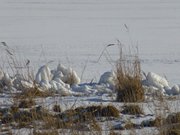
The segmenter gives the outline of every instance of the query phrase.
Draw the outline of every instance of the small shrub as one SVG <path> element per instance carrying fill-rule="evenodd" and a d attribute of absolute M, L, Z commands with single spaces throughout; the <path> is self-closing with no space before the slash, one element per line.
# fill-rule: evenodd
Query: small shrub
<path fill-rule="evenodd" d="M 102 130 L 98 123 L 96 122 L 98 121 L 92 120 L 92 122 L 90 124 L 90 130 L 97 131 L 101 131 Z"/>
<path fill-rule="evenodd" d="M 44 97 L 52 96 L 54 93 L 51 91 L 42 91 L 37 87 L 33 87 L 35 88 L 29 88 L 24 90 L 19 94 L 16 95 L 18 96 L 14 97 L 18 99 L 19 98 L 25 99 L 29 98 Z"/>
<path fill-rule="evenodd" d="M 19 111 L 19 107 L 16 105 L 12 105 L 10 109 L 10 113 L 14 114 L 15 113 Z"/>
<path fill-rule="evenodd" d="M 163 128 L 162 133 L 159 134 L 162 135 L 164 134 L 169 135 L 180 135 L 180 112 L 176 112 L 178 113 L 170 114 L 168 115 L 166 119 L 166 126 L 168 127 L 164 127 L 164 130 Z"/>
<path fill-rule="evenodd" d="M 4 124 L 11 123 L 13 120 L 13 115 L 12 114 L 8 114 L 4 116 L 3 115 L 1 122 Z"/>
<path fill-rule="evenodd" d="M 110 116 L 115 117 L 119 117 L 119 110 L 113 106 L 109 105 L 103 108 L 102 109 L 102 116 L 107 116 L 105 117 Z"/>
<path fill-rule="evenodd" d="M 66 110 L 66 111 L 61 113 L 57 115 L 57 123 L 58 127 L 65 128 L 63 127 L 77 129 L 78 127 L 77 128 L 77 123 L 79 124 L 84 123 L 89 124 L 90 128 L 94 129 L 92 130 L 100 131 L 100 128 L 96 122 L 96 117 L 119 117 L 119 112 L 114 106 L 110 106 L 111 105 L 107 106 L 89 106 L 85 108 L 83 107 L 79 107 L 74 109 Z M 84 128 L 86 128 L 85 126 Z"/>
<path fill-rule="evenodd" d="M 125 123 L 124 128 L 127 130 L 132 129 L 136 127 L 137 126 L 133 123 L 130 122 L 126 124 Z"/>
<path fill-rule="evenodd" d="M 114 106 L 109 105 L 107 106 L 91 106 L 84 108 L 81 107 L 79 108 L 74 109 L 80 113 L 85 112 L 91 114 L 92 116 L 99 117 L 119 117 L 119 110 L 114 107 Z"/>
<path fill-rule="evenodd" d="M 166 119 L 166 122 L 170 124 L 176 123 L 180 123 L 180 112 L 176 112 L 178 113 L 171 114 L 170 113 Z"/>
<path fill-rule="evenodd" d="M 122 48 L 121 47 L 120 58 L 117 63 L 116 68 L 116 78 L 115 85 L 117 93 L 117 98 L 115 99 L 119 102 L 140 102 L 144 100 L 144 90 L 142 86 L 141 80 L 142 80 L 141 70 L 140 61 L 138 57 L 138 55 L 133 56 L 128 59 L 128 57 L 123 56 Z"/>
<path fill-rule="evenodd" d="M 133 115 L 144 114 L 141 108 L 137 105 L 126 105 L 128 106 L 124 106 L 124 108 L 121 112 L 121 113 L 126 114 Z"/>
<path fill-rule="evenodd" d="M 34 104 L 35 106 L 35 101 L 31 99 L 26 99 L 28 100 L 24 100 L 20 101 L 19 106 L 19 108 L 31 108 Z"/>
<path fill-rule="evenodd" d="M 158 117 L 153 120 L 149 119 L 151 120 L 146 120 L 141 122 L 141 126 L 144 127 L 160 127 L 165 124 L 165 119 Z"/>
<path fill-rule="evenodd" d="M 15 121 L 19 123 L 24 122 L 31 122 L 33 120 L 32 113 L 31 113 L 27 111 L 20 111 L 16 113 L 13 115 Z"/>
<path fill-rule="evenodd" d="M 159 133 L 159 135 L 180 135 L 180 125 L 179 125 L 175 127 L 170 127 L 172 126 L 168 127 L 163 127 L 163 128 Z"/>
<path fill-rule="evenodd" d="M 53 107 L 53 111 L 56 112 L 61 112 L 61 110 L 60 105 L 54 105 Z"/>
<path fill-rule="evenodd" d="M 169 114 L 166 119 L 159 117 L 158 116 L 155 120 L 143 121 L 141 124 L 141 126 L 146 127 L 157 127 L 159 131 L 159 135 L 180 135 L 180 112 L 176 112 L 178 113 Z"/>
<path fill-rule="evenodd" d="M 173 129 L 169 131 L 168 135 L 180 135 L 180 126 L 179 129 Z"/>

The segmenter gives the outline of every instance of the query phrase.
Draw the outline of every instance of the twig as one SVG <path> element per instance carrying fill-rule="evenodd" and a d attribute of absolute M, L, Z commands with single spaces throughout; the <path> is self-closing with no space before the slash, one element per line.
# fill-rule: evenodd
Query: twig
<path fill-rule="evenodd" d="M 106 50 L 107 47 L 114 46 L 116 44 L 109 44 L 105 46 L 100 55 L 97 61 L 97 64 Z"/>

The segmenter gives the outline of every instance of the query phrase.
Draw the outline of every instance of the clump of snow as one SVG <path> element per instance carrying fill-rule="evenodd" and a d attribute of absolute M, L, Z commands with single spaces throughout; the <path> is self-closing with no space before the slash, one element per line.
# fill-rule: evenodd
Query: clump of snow
<path fill-rule="evenodd" d="M 32 88 L 36 85 L 41 87 L 38 87 L 42 90 L 54 90 L 58 93 L 62 94 L 63 95 L 68 95 L 73 93 L 72 88 L 71 89 L 70 85 L 75 85 L 80 83 L 80 79 L 75 71 L 71 68 L 66 68 L 64 65 L 60 64 L 59 64 L 57 68 L 58 69 L 52 70 L 47 66 L 49 65 L 44 65 L 39 68 L 37 73 L 35 77 L 35 85 L 33 81 L 24 79 L 20 74 L 16 74 L 15 76 L 11 77 L 8 73 L 4 73 L 4 72 L 0 70 L 0 86 L 4 89 L 17 89 L 28 88 Z"/>
<path fill-rule="evenodd" d="M 2 79 L 3 82 L 6 86 L 11 87 L 13 84 L 13 80 L 9 75 L 8 73 L 4 73 L 4 77 Z"/>
<path fill-rule="evenodd" d="M 164 88 L 165 87 L 169 87 L 168 81 L 166 80 L 167 79 L 155 73 L 151 72 L 149 72 L 146 78 L 148 85 L 156 87 L 160 89 Z"/>
<path fill-rule="evenodd" d="M 86 85 L 88 84 L 84 85 L 80 85 L 82 86 L 77 85 L 73 85 L 72 88 L 73 91 L 76 92 L 80 92 L 86 94 L 90 94 L 91 92 L 92 94 L 90 85 Z"/>
<path fill-rule="evenodd" d="M 106 84 L 110 86 L 112 89 L 115 85 L 115 73 L 113 72 L 105 72 L 105 73 L 101 75 L 99 82 L 99 84 Z"/>
<path fill-rule="evenodd" d="M 151 91 L 153 94 L 155 91 L 159 91 L 161 94 L 165 95 L 163 94 L 172 95 L 176 95 L 180 94 L 180 87 L 179 85 L 175 85 L 171 88 L 169 85 L 167 80 L 165 80 L 167 79 L 155 73 L 151 72 L 150 71 L 146 77 L 146 80 L 144 80 L 143 79 L 142 84 L 148 87 Z"/>
<path fill-rule="evenodd" d="M 51 80 L 52 79 L 52 75 L 50 69 L 47 65 L 43 65 L 45 66 L 40 67 L 36 75 L 35 81 L 40 84 L 41 83 L 45 83 L 45 84 Z"/>
<path fill-rule="evenodd" d="M 179 85 L 174 85 L 171 90 L 171 94 L 175 95 L 180 94 L 180 89 Z"/>
<path fill-rule="evenodd" d="M 63 95 L 67 95 L 72 94 L 71 88 L 70 85 L 80 84 L 80 79 L 75 71 L 71 68 L 66 68 L 64 65 L 60 64 L 59 63 L 56 70 L 49 70 L 51 69 L 47 66 L 49 65 L 45 65 L 41 67 L 40 67 L 36 75 L 36 80 L 35 78 L 36 83 L 40 85 L 43 88 L 41 89 L 50 90 L 48 89 L 54 90 Z"/>
<path fill-rule="evenodd" d="M 35 77 L 35 83 L 33 82 L 34 80 L 27 80 L 20 75 L 21 74 L 15 74 L 17 75 L 11 77 L 8 73 L 6 73 L 0 70 L 0 87 L 4 90 L 18 90 L 26 88 L 32 88 L 39 85 L 39 89 L 44 90 L 51 90 L 63 95 L 83 94 L 88 95 L 92 94 L 97 95 L 95 94 L 113 93 L 114 91 L 115 85 L 115 81 L 116 77 L 114 72 L 113 71 L 109 72 L 106 72 L 102 74 L 98 83 L 88 83 L 80 84 L 80 79 L 77 74 L 72 68 L 68 68 L 61 64 L 59 64 L 56 69 L 52 70 L 47 66 L 49 65 L 44 65 L 40 67 Z M 180 87 L 179 85 L 175 85 L 171 88 L 169 85 L 167 79 L 155 73 L 151 72 L 149 72 L 146 77 L 146 79 L 142 81 L 142 84 L 146 91 L 145 93 L 151 93 L 151 94 L 155 93 L 159 93 L 163 95 L 165 94 L 168 95 L 176 95 L 180 94 Z"/>
<path fill-rule="evenodd" d="M 52 89 L 57 91 L 61 90 L 62 91 L 68 91 L 67 88 L 70 88 L 61 80 L 60 76 L 58 76 L 55 74 L 56 75 L 52 74 L 52 73 L 49 67 L 47 66 L 49 65 L 45 65 L 41 67 L 40 67 L 36 75 L 35 82 L 36 80 L 36 83 L 40 85 L 43 89 L 47 90 Z"/>
<path fill-rule="evenodd" d="M 70 88 L 69 84 L 65 84 L 62 80 L 58 79 L 54 80 L 51 80 L 49 84 L 51 85 L 51 89 L 58 91 L 60 93 L 65 93 L 68 92 L 69 93 Z M 65 92 L 65 91 L 66 91 L 67 92 Z"/>
<path fill-rule="evenodd" d="M 55 77 L 59 76 L 63 82 L 71 85 L 75 84 L 79 84 L 80 83 L 80 79 L 75 71 L 71 68 L 66 68 L 64 65 L 60 64 L 59 64 L 57 68 L 57 71 L 55 73 Z"/>
<path fill-rule="evenodd" d="M 36 75 L 35 81 L 39 84 L 42 88 L 47 90 L 51 88 L 51 86 L 49 82 L 51 81 L 52 77 L 52 75 L 50 69 L 47 65 L 43 65 L 45 66 L 40 67 Z"/>
<path fill-rule="evenodd" d="M 33 82 L 29 82 L 24 80 L 21 80 L 21 83 L 24 88 L 33 88 L 34 87 Z"/>
<path fill-rule="evenodd" d="M 74 85 L 70 88 L 72 88 L 72 91 L 77 92 L 79 92 L 84 95 L 101 95 L 107 93 L 111 93 L 112 95 L 113 91 L 113 90 L 108 87 L 107 86 L 106 84 L 90 83 L 85 83 L 83 84 L 78 85 Z"/>

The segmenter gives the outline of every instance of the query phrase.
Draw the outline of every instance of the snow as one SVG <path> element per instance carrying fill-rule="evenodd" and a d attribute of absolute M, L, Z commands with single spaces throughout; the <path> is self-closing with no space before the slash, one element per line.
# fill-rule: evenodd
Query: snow
<path fill-rule="evenodd" d="M 158 91 L 162 94 L 172 95 L 176 95 L 180 94 L 180 89 L 178 84 L 173 85 L 172 87 L 170 86 L 169 85 L 169 84 L 166 78 L 159 75 L 155 73 L 151 72 L 149 72 L 146 77 L 145 80 L 142 81 L 142 85 L 146 88 L 144 89 L 150 89 L 151 93 L 155 93 L 153 92 Z"/>
<path fill-rule="evenodd" d="M 115 85 L 115 78 L 116 80 L 115 73 L 113 72 L 106 72 L 102 74 L 99 81 L 99 84 L 108 84 L 112 89 Z"/>
<path fill-rule="evenodd" d="M 165 87 L 169 87 L 168 81 L 163 77 L 160 76 L 152 72 L 149 72 L 146 78 L 147 78 L 147 82 L 148 84 L 158 88 L 160 89 Z"/>
<path fill-rule="evenodd" d="M 12 85 L 13 81 L 10 77 L 8 73 L 4 73 L 4 77 L 2 78 L 2 82 L 3 81 L 5 85 L 10 86 L 14 85 L 13 84 Z"/>
<path fill-rule="evenodd" d="M 101 84 L 97 83 L 89 83 L 75 84 L 68 88 L 67 88 L 65 83 L 64 83 L 60 77 L 58 81 L 56 75 L 56 81 L 52 79 L 55 77 L 50 77 L 51 79 L 52 80 L 47 80 L 49 79 L 46 75 L 51 76 L 56 73 L 58 72 L 48 72 L 51 71 L 49 67 L 46 65 L 40 67 L 37 73 L 40 77 L 40 85 L 41 83 L 41 79 L 47 84 L 49 83 L 52 89 L 52 87 L 57 88 L 58 94 L 57 96 L 49 97 L 36 98 L 36 104 L 42 106 L 51 111 L 52 111 L 53 106 L 56 104 L 60 105 L 62 111 L 78 107 L 84 107 L 92 105 L 112 105 L 114 106 L 121 111 L 123 107 L 124 103 L 121 103 L 115 102 L 116 97 L 116 93 L 111 89 L 110 89 L 106 83 L 110 83 L 108 81 Z M 139 115 L 133 115 L 121 114 L 119 118 L 110 119 L 102 118 L 99 123 L 102 127 L 102 134 L 105 134 L 114 128 L 117 128 L 122 126 L 126 123 L 131 121 L 132 122 L 137 125 L 137 129 L 133 129 L 136 133 L 141 134 L 153 133 L 157 133 L 159 131 L 153 130 L 156 128 L 146 128 L 140 129 L 140 125 L 142 121 L 147 122 L 147 121 L 155 119 L 155 118 L 157 114 L 156 109 L 160 109 L 157 107 L 161 107 L 162 111 L 163 111 L 163 107 L 167 107 L 166 106 L 159 106 L 158 103 L 159 101 L 155 99 L 154 100 L 152 95 L 152 99 L 146 102 L 138 103 L 137 103 L 142 109 L 144 113 L 145 114 Z M 179 106 L 179 100 L 177 96 L 175 100 L 167 100 L 165 101 L 167 106 L 171 111 L 172 112 L 176 112 L 180 111 L 178 107 L 176 106 Z M 12 105 L 13 102 L 10 100 L 13 100 L 11 96 L 9 97 L 5 94 L 0 96 L 0 99 L 1 107 L 4 106 L 6 107 Z M 17 133 L 22 134 L 26 131 L 26 133 L 30 131 L 30 129 L 25 129 L 21 128 L 23 129 L 12 129 L 13 133 Z M 27 82 L 28 81 L 21 80 L 21 83 L 27 87 L 31 87 L 31 83 Z M 174 85 L 176 86 L 173 86 L 171 91 L 178 91 L 179 85 Z M 128 134 L 132 131 L 130 130 L 122 130 L 121 132 L 124 134 Z M 161 81 L 157 81 L 156 84 L 158 84 L 157 86 L 163 85 Z M 112 72 L 106 72 L 101 76 L 104 76 L 105 74 L 112 75 Z M 109 76 L 106 75 L 106 77 L 102 77 L 106 80 Z M 161 76 L 156 76 L 156 78 L 161 78 Z M 67 95 L 64 97 L 59 95 Z M 146 86 L 149 87 L 155 87 L 153 86 Z M 168 111 L 166 115 L 170 113 Z M 53 71 L 57 71 L 58 70 L 51 70 Z M 159 91 L 158 87 L 156 90 Z M 50 81 L 51 82 L 45 82 L 46 81 Z M 75 96 L 79 94 L 77 97 Z M 155 72 L 154 75 L 156 75 Z M 138 127 L 139 124 L 139 129 Z"/>
<path fill-rule="evenodd" d="M 28 81 L 21 80 L 21 83 L 24 88 L 33 88 L 34 87 L 32 82 L 28 82 Z"/>
<path fill-rule="evenodd" d="M 49 82 L 52 78 L 51 72 L 48 66 L 46 65 L 45 65 L 41 67 L 40 68 L 37 73 L 36 76 L 35 82 L 36 81 L 38 83 L 42 83 Z"/>
<path fill-rule="evenodd" d="M 164 1 L 148 0 L 143 1 L 141 0 L 98 0 L 100 1 L 92 0 L 77 0 L 75 1 L 71 0 L 67 1 L 63 0 L 15 0 L 0 0 L 0 40 L 5 42 L 16 52 L 17 52 L 20 58 L 28 59 L 31 61 L 30 65 L 36 69 L 51 60 L 54 60 L 56 65 L 59 61 L 63 64 L 72 66 L 80 76 L 85 65 L 86 61 L 88 61 L 86 69 L 83 76 L 83 82 L 90 81 L 91 79 L 95 79 L 99 80 L 98 76 L 106 71 L 111 70 L 111 66 L 104 55 L 98 64 L 96 62 L 101 52 L 108 43 L 116 43 L 116 39 L 119 39 L 125 46 L 138 45 L 139 49 L 140 57 L 142 61 L 142 69 L 146 72 L 152 71 L 161 74 L 165 74 L 170 82 L 177 84 L 180 79 L 179 67 L 180 57 L 179 41 L 180 29 L 180 5 L 180 0 L 168 0 Z M 107 49 L 113 60 L 117 60 L 119 51 L 117 47 L 113 46 Z M 6 57 L 3 54 L 4 47 L 0 46 L 1 58 L 5 61 Z M 124 26 L 125 23 L 129 27 L 129 32 Z M 4 64 L 1 60 L 2 68 Z"/>
<path fill-rule="evenodd" d="M 70 87 L 70 85 L 80 84 L 80 79 L 75 71 L 71 68 L 66 68 L 64 65 L 60 64 L 57 67 L 57 69 L 51 70 L 48 65 L 44 65 L 40 67 L 36 75 L 36 80 L 35 78 L 36 83 L 40 85 L 42 88 L 43 89 L 47 90 L 51 89 L 57 91 L 57 92 L 62 94 L 63 95 L 67 95 L 72 94 Z"/>
<path fill-rule="evenodd" d="M 54 75 L 56 78 L 60 73 L 60 77 L 62 81 L 68 83 L 69 81 L 70 83 L 72 79 L 73 81 L 72 85 L 73 84 L 79 84 L 80 83 L 80 79 L 75 71 L 71 68 L 66 68 L 64 65 L 60 64 L 59 64 L 57 68 L 57 70 Z"/>
<path fill-rule="evenodd" d="M 179 85 L 175 85 L 171 88 L 173 89 L 171 90 L 173 95 L 175 95 L 180 94 L 180 90 Z"/>
<path fill-rule="evenodd" d="M 102 95 L 106 93 L 111 93 L 115 92 L 115 81 L 116 77 L 114 72 L 112 71 L 110 72 L 108 71 L 102 74 L 98 83 L 97 82 L 83 83 L 80 84 L 80 79 L 75 71 L 70 67 L 68 68 L 61 64 L 58 64 L 57 69 L 53 69 L 52 71 L 48 65 L 44 65 L 39 68 L 36 74 L 35 80 L 36 84 L 34 84 L 34 82 L 30 80 L 26 80 L 19 75 L 20 74 L 16 74 L 13 76 L 9 76 L 9 74 L 1 71 L 2 77 L 3 78 L 0 80 L 3 90 L 5 86 L 8 87 L 4 89 L 6 89 L 14 91 L 14 92 L 20 88 L 33 88 L 36 86 L 34 85 L 40 86 L 41 91 L 46 90 L 52 90 L 62 95 L 78 95 L 76 94 L 85 95 L 90 95 L 94 94 L 94 95 L 98 94 Z M 151 72 L 149 72 L 146 77 L 145 80 L 142 80 L 142 84 L 146 91 L 146 94 L 150 92 L 152 94 L 159 93 L 165 95 L 176 95 L 180 94 L 180 90 L 179 85 L 176 84 L 172 87 L 170 87 L 168 81 L 163 77 L 155 73 Z"/>
<path fill-rule="evenodd" d="M 180 30 L 180 0 L 168 0 L 164 1 L 158 0 L 97 0 L 68 0 L 0 0 L 0 42 L 5 42 L 8 44 L 0 44 L 0 87 L 17 92 L 19 81 L 23 87 L 28 88 L 34 87 L 33 83 L 22 78 L 11 74 L 11 69 L 14 65 L 10 62 L 11 58 L 7 57 L 7 49 L 11 50 L 13 57 L 22 63 L 30 59 L 29 68 L 35 71 L 39 69 L 35 77 L 36 83 L 42 87 L 42 90 L 53 90 L 62 95 L 69 95 L 68 97 L 57 99 L 60 103 L 65 102 L 63 110 L 71 107 L 76 102 L 76 106 L 83 106 L 102 103 L 118 105 L 113 101 L 114 97 L 108 96 L 113 94 L 114 78 L 115 61 L 119 58 L 119 49 L 117 45 L 117 39 L 121 42 L 123 46 L 134 46 L 138 45 L 140 58 L 142 66 L 142 70 L 147 74 L 147 78 L 142 82 L 145 87 L 153 93 L 158 91 L 165 96 L 170 97 L 174 95 L 178 98 L 180 91 L 180 74 L 179 70 L 180 58 L 179 40 Z M 12 103 L 5 93 L 0 96 L 0 102 L 2 106 L 11 105 Z M 174 111 L 179 111 L 178 104 L 179 100 L 169 102 L 170 109 Z M 116 46 L 111 46 L 105 49 L 104 54 L 98 59 L 101 53 L 107 45 L 112 43 Z M 142 104 L 146 113 L 151 113 L 146 104 Z M 54 99 L 47 99 L 46 104 L 55 103 Z M 145 128 L 145 133 L 151 133 L 153 129 Z M 75 95 L 82 96 L 76 101 Z M 128 134 L 128 131 L 123 131 L 124 134 Z M 149 95 L 145 95 L 149 98 L 152 99 Z M 23 131 L 16 131 L 24 134 Z M 150 104 L 153 109 L 153 104 Z"/>

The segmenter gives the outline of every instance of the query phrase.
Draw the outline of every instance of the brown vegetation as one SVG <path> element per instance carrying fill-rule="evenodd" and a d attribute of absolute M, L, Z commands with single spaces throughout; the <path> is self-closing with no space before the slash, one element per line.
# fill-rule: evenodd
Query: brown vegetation
<path fill-rule="evenodd" d="M 116 100 L 119 102 L 140 102 L 144 100 L 144 90 L 142 86 L 141 80 L 142 80 L 141 72 L 140 61 L 138 57 L 138 55 L 132 56 L 129 59 L 126 55 L 126 58 L 123 53 L 122 48 L 120 48 L 121 50 L 120 54 L 120 58 L 117 63 L 116 68 L 116 86 L 117 96 Z"/>
<path fill-rule="evenodd" d="M 126 114 L 133 115 L 144 114 L 142 109 L 137 105 L 128 105 L 124 106 L 124 108 L 121 112 L 121 113 Z"/>

